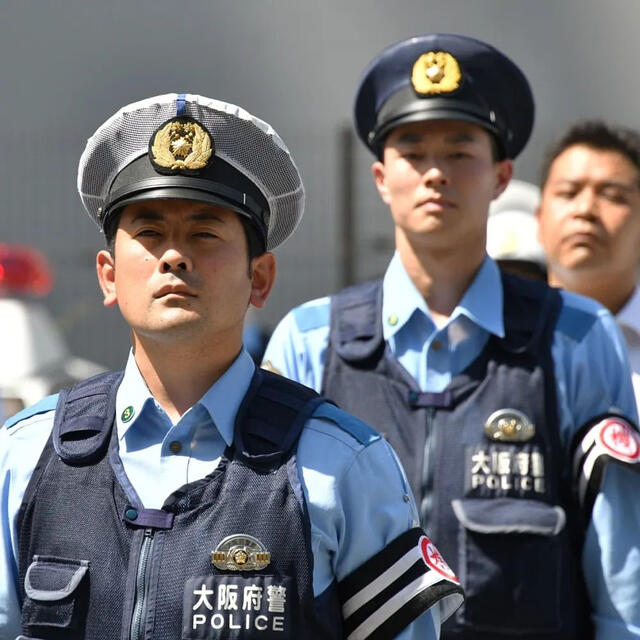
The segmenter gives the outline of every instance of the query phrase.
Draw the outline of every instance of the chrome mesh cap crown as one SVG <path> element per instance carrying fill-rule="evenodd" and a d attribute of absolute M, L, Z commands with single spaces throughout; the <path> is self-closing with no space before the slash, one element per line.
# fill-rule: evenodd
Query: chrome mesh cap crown
<path fill-rule="evenodd" d="M 300 220 L 304 206 L 304 189 L 299 172 L 285 144 L 270 125 L 235 105 L 193 94 L 167 94 L 139 101 L 122 108 L 102 125 L 88 141 L 79 163 L 78 188 L 84 207 L 101 229 L 127 204 L 146 199 L 188 199 L 219 205 L 250 218 L 263 237 L 267 251 L 277 246 L 292 234 Z"/>

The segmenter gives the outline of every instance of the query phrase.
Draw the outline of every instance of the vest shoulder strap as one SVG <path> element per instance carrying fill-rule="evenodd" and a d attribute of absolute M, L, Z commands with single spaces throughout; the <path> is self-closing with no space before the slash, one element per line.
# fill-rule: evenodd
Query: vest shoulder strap
<path fill-rule="evenodd" d="M 332 296 L 331 303 L 330 340 L 331 348 L 343 359 L 350 362 L 363 362 L 372 358 L 379 359 L 384 348 L 382 321 L 381 315 L 382 305 L 382 280 L 374 281 L 349 287 Z"/>
<path fill-rule="evenodd" d="M 535 352 L 541 345 L 550 330 L 555 326 L 562 302 L 559 292 L 545 283 L 507 273 L 502 272 L 503 296 L 503 311 L 505 330 L 505 339 L 501 341 L 502 348 L 513 353 Z"/>
<path fill-rule="evenodd" d="M 55 415 L 52 435 L 53 445 L 56 452 L 65 463 L 78 466 L 90 464 L 101 458 L 106 451 L 114 421 L 116 393 L 123 376 L 123 371 L 99 374 L 78 383 L 69 389 L 62 390 L 59 395 Z"/>
<path fill-rule="evenodd" d="M 234 444 L 237 455 L 253 466 L 270 468 L 279 465 L 295 446 L 305 423 L 315 411 L 317 407 L 326 401 L 313 390 L 281 376 L 262 369 L 257 369 L 237 415 L 234 432 Z"/>

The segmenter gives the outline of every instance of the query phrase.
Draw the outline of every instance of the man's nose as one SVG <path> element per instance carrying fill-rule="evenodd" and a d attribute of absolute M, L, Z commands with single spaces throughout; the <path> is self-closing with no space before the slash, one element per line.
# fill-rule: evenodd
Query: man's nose
<path fill-rule="evenodd" d="M 595 192 L 589 188 L 581 190 L 574 199 L 573 204 L 573 211 L 576 216 L 587 218 L 592 218 L 596 216 L 597 210 L 597 198 Z"/>
<path fill-rule="evenodd" d="M 174 271 L 179 271 L 190 272 L 193 268 L 192 260 L 177 248 L 170 248 L 165 251 L 160 260 L 160 268 L 161 272 L 166 273 Z"/>
<path fill-rule="evenodd" d="M 424 174 L 424 183 L 428 186 L 436 187 L 441 186 L 448 184 L 448 179 L 446 175 L 440 166 L 434 164 L 428 168 Z"/>

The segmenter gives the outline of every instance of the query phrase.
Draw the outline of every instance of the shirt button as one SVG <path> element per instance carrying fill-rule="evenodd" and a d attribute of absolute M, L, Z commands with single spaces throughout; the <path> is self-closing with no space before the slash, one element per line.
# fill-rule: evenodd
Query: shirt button
<path fill-rule="evenodd" d="M 432 344 L 432 348 L 434 351 L 438 351 L 440 350 L 442 346 L 442 342 L 439 340 L 434 340 Z"/>
<path fill-rule="evenodd" d="M 182 448 L 182 443 L 178 441 L 172 441 L 169 446 L 170 449 L 172 453 L 177 454 L 181 452 Z"/>

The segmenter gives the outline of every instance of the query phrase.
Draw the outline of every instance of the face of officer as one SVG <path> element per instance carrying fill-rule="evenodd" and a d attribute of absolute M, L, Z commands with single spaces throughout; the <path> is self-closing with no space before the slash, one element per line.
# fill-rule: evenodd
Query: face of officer
<path fill-rule="evenodd" d="M 269 253 L 253 258 L 248 265 L 247 241 L 238 214 L 220 207 L 184 200 L 149 200 L 128 205 L 123 209 L 115 236 L 114 253 L 102 250 L 97 257 L 97 269 L 105 306 L 118 305 L 136 339 L 151 340 L 169 345 L 190 344 L 228 345 L 237 352 L 241 344 L 242 323 L 249 303 L 260 308 L 267 299 L 275 278 L 275 258 Z"/>
<path fill-rule="evenodd" d="M 635 281 L 640 254 L 640 173 L 630 160 L 617 151 L 595 149 L 580 144 L 566 149 L 553 162 L 543 189 L 539 213 L 539 237 L 548 257 L 551 284 L 582 291 L 592 280 L 606 278 L 611 288 L 632 286 Z"/>
<path fill-rule="evenodd" d="M 472 247 L 476 253 L 484 251 L 489 203 L 504 190 L 512 174 L 511 160 L 496 161 L 490 134 L 477 125 L 455 120 L 432 120 L 404 124 L 393 129 L 386 139 L 382 161 L 375 162 L 372 169 L 378 191 L 382 199 L 390 208 L 396 228 L 396 239 L 399 249 L 406 240 L 414 247 L 430 250 L 458 250 L 463 254 Z"/>

